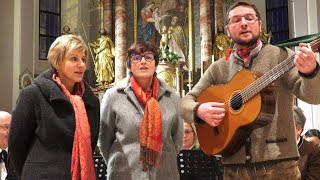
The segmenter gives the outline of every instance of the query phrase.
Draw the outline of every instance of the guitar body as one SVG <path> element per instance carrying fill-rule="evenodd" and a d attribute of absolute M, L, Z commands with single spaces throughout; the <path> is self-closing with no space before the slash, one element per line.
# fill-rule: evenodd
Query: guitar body
<path fill-rule="evenodd" d="M 202 150 L 207 154 L 213 155 L 218 154 L 225 156 L 230 156 L 239 150 L 245 143 L 246 138 L 250 136 L 251 132 L 256 128 L 262 127 L 268 124 L 273 118 L 275 110 L 274 86 L 269 86 L 265 88 L 259 93 L 256 94 L 244 103 L 241 102 L 245 99 L 239 92 L 255 81 L 257 76 L 247 69 L 245 69 L 238 72 L 231 80 L 228 84 L 222 85 L 210 86 L 201 93 L 197 99 L 198 102 L 226 102 L 226 111 L 225 116 L 221 123 L 217 127 L 213 127 L 206 123 L 196 125 L 200 145 Z"/>

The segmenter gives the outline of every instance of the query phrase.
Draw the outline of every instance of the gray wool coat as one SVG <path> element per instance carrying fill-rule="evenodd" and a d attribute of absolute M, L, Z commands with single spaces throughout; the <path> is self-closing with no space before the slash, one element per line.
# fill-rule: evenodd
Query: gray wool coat
<path fill-rule="evenodd" d="M 179 114 L 179 95 L 171 89 L 166 83 L 160 80 L 159 96 L 158 101 L 161 107 L 162 119 L 162 135 L 163 143 L 161 159 L 159 168 L 153 168 L 146 172 L 142 171 L 142 165 L 139 161 L 140 153 L 139 130 L 143 115 L 143 110 L 134 93 L 129 84 L 129 76 L 121 81 L 114 87 L 106 91 L 101 102 L 101 126 L 98 144 L 102 155 L 107 165 L 107 175 L 108 179 L 113 180 L 125 179 L 128 180 L 158 179 L 175 180 L 179 179 L 179 174 L 177 166 L 177 155 L 181 149 L 183 140 L 183 121 Z"/>
<path fill-rule="evenodd" d="M 222 158 L 223 164 L 242 164 L 250 162 L 253 163 L 268 161 L 291 159 L 298 159 L 298 153 L 296 143 L 295 127 L 293 117 L 293 105 L 294 95 L 304 101 L 313 104 L 320 104 L 320 81 L 319 64 L 313 76 L 308 77 L 304 76 L 303 74 L 299 73 L 296 66 L 284 74 L 274 82 L 276 86 L 275 93 L 275 111 L 274 118 L 271 123 L 261 128 L 254 129 L 247 141 L 247 145 L 242 146 L 240 150 L 231 156 Z M 199 81 L 187 95 L 182 98 L 181 103 L 181 114 L 183 118 L 187 118 L 190 122 L 194 122 L 195 118 L 195 111 L 198 104 L 196 99 L 203 90 L 212 85 L 216 85 L 227 84 L 237 72 L 243 68 L 243 64 L 232 55 L 229 60 L 221 59 L 211 64 Z M 271 45 L 265 45 L 258 54 L 251 59 L 251 65 L 247 68 L 250 70 L 260 72 L 264 74 L 281 62 L 294 54 L 293 51 L 287 48 L 281 48 Z"/>

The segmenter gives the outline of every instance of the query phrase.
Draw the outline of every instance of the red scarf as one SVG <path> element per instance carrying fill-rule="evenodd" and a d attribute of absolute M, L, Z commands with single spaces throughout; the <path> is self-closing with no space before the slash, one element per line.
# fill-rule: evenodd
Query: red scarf
<path fill-rule="evenodd" d="M 73 107 L 75 114 L 76 127 L 75 129 L 73 147 L 72 151 L 71 168 L 71 172 L 72 180 L 96 180 L 94 167 L 92 155 L 91 140 L 90 127 L 84 103 L 82 99 L 83 94 L 85 89 L 83 82 L 79 83 L 76 83 L 74 90 L 74 94 L 70 94 L 70 93 L 62 83 L 59 77 L 54 73 L 53 79 L 60 87 L 65 96 L 69 99 Z"/>
<path fill-rule="evenodd" d="M 256 44 L 253 45 L 248 47 L 242 48 L 238 48 L 237 46 L 233 49 L 227 49 L 226 52 L 226 60 L 229 60 L 231 53 L 235 51 L 238 55 L 241 59 L 242 58 L 245 63 L 247 63 L 249 59 L 250 52 L 258 46 L 260 42 L 259 38 L 256 43 Z"/>
<path fill-rule="evenodd" d="M 157 100 L 158 98 L 159 80 L 154 75 L 153 82 L 151 90 L 147 92 L 144 92 L 141 87 L 136 81 L 134 77 L 130 77 L 130 83 L 136 97 L 140 103 L 144 108 L 144 114 L 140 128 L 140 161 L 142 162 L 145 172 L 149 166 L 153 166 L 158 167 L 160 163 L 161 154 L 162 150 L 162 118 L 160 106 Z"/>

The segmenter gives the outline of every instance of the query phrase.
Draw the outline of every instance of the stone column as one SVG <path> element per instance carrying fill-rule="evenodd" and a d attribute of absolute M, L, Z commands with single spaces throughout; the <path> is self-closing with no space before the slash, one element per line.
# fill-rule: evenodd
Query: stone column
<path fill-rule="evenodd" d="M 121 80 L 126 76 L 126 60 L 127 56 L 126 37 L 126 10 L 125 6 L 126 4 L 125 0 L 115 0 L 115 49 L 116 53 L 115 60 L 115 83 L 116 83 Z"/>
<path fill-rule="evenodd" d="M 194 73 L 195 67 L 194 69 L 195 63 L 194 45 L 193 26 L 194 26 L 193 19 L 193 5 L 192 0 L 188 0 L 188 32 L 189 38 L 188 57 L 188 82 L 187 86 L 189 87 L 189 91 L 191 90 L 194 84 Z M 183 73 L 180 78 L 181 78 L 182 82 L 181 83 L 182 87 L 181 88 L 180 95 L 182 95 L 183 83 Z M 182 74 L 180 73 L 178 72 L 178 74 Z"/>
<path fill-rule="evenodd" d="M 209 67 L 212 62 L 212 46 L 211 25 L 210 6 L 210 0 L 200 0 L 200 26 L 201 46 L 201 55 L 202 71 L 201 73 L 205 72 L 205 70 Z"/>
<path fill-rule="evenodd" d="M 111 38 L 112 35 L 112 23 L 113 25 L 112 18 L 112 0 L 103 0 L 103 26 L 107 33 Z"/>
<path fill-rule="evenodd" d="M 215 25 L 215 32 L 216 32 L 218 27 L 220 26 L 224 27 L 223 16 L 223 11 L 222 0 L 214 0 L 214 9 Z"/>

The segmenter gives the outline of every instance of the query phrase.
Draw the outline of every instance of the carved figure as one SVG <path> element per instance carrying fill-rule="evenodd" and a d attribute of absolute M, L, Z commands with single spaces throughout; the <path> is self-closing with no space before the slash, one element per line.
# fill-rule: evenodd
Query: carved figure
<path fill-rule="evenodd" d="M 270 42 L 272 35 L 271 30 L 268 34 L 264 28 L 263 27 L 260 33 L 260 40 L 265 44 L 270 44 Z"/>
<path fill-rule="evenodd" d="M 98 86 L 102 86 L 107 85 L 112 83 L 114 78 L 114 63 L 112 58 L 116 57 L 115 56 L 115 48 L 114 44 L 111 39 L 107 36 L 106 31 L 105 29 L 101 29 L 100 32 L 101 36 L 96 42 L 90 43 L 90 46 L 95 49 L 94 50 L 95 55 L 94 60 L 94 64 L 95 68 L 94 69 L 96 77 L 96 81 Z"/>
<path fill-rule="evenodd" d="M 187 46 L 186 39 L 183 28 L 182 26 L 177 23 L 179 23 L 179 19 L 177 16 L 173 16 L 171 20 L 171 25 L 168 30 L 169 31 L 171 32 L 171 38 L 169 42 L 169 49 L 176 53 L 180 58 L 179 59 L 179 63 L 184 66 L 188 63 L 186 63 L 187 55 Z M 187 67 L 183 67 L 186 69 L 187 69 Z"/>
<path fill-rule="evenodd" d="M 214 59 L 217 60 L 225 56 L 225 54 L 226 50 L 230 47 L 231 43 L 231 39 L 224 33 L 223 27 L 219 26 L 217 29 L 217 33 L 214 37 L 214 44 L 213 49 Z"/>
<path fill-rule="evenodd" d="M 160 47 L 158 48 L 162 49 L 166 49 L 169 48 L 169 42 L 171 38 L 171 30 L 168 30 L 167 26 L 163 26 L 162 29 L 161 34 Z"/>

